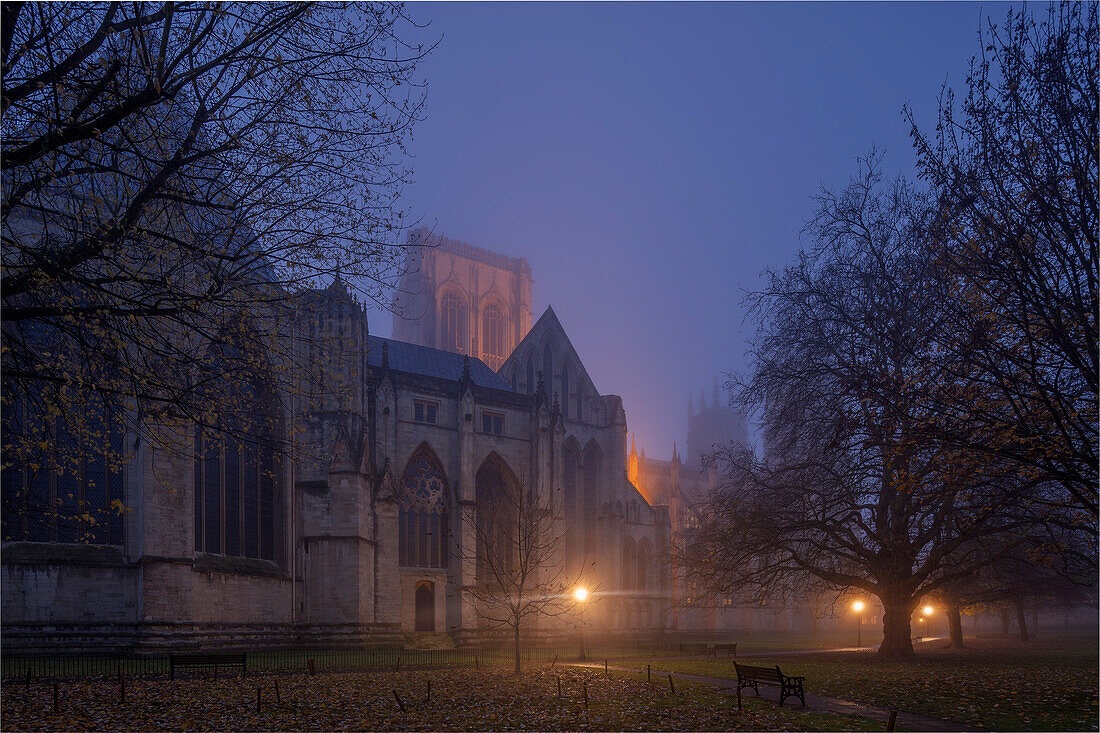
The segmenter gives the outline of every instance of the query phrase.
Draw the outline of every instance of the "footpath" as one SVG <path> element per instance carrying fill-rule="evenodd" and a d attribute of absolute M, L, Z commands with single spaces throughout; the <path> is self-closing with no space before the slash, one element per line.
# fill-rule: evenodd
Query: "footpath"
<path fill-rule="evenodd" d="M 787 710 L 817 712 L 855 716 L 881 721 L 885 729 L 892 711 L 887 708 L 824 696 L 806 692 L 806 706 L 787 704 Z M 897 711 L 896 725 L 910 730 L 943 732 L 960 731 L 980 731 L 985 730 L 959 723 L 902 711 Z M 661 670 L 662 674 L 671 674 L 675 678 L 711 685 L 722 689 L 728 694 L 737 694 L 737 680 Z M 760 652 L 738 655 L 737 659 L 752 657 L 769 657 L 830 652 L 867 651 L 877 648 L 868 646 L 837 649 L 792 650 L 769 652 Z M 678 657 L 658 657 L 636 660 L 658 662 L 673 659 L 704 659 L 703 654 Z M 567 665 L 603 669 L 605 665 L 594 662 L 571 662 Z M 606 669 L 619 671 L 638 672 L 638 668 L 609 664 Z"/>

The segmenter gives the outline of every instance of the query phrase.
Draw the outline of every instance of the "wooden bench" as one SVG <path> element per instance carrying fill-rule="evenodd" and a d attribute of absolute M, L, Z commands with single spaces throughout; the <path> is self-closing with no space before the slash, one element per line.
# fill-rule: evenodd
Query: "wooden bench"
<path fill-rule="evenodd" d="M 805 701 L 803 685 L 804 676 L 788 676 L 783 674 L 778 665 L 771 667 L 752 666 L 739 664 L 735 661 L 734 663 L 738 678 L 738 686 L 737 690 L 739 709 L 742 705 L 741 695 L 743 688 L 750 687 L 759 695 L 758 685 L 762 684 L 780 687 L 780 706 L 788 696 L 798 696 L 805 707 Z"/>
<path fill-rule="evenodd" d="M 720 652 L 725 652 L 727 657 L 736 657 L 737 643 L 717 643 L 708 648 L 708 656 L 712 656 L 716 658 Z"/>
<path fill-rule="evenodd" d="M 239 667 L 243 676 L 246 669 L 246 654 L 214 654 L 209 653 L 205 654 L 173 655 L 169 656 L 170 671 L 170 679 L 174 679 L 176 668 L 199 667 L 213 667 L 214 680 L 216 680 L 219 666 L 223 667 Z"/>

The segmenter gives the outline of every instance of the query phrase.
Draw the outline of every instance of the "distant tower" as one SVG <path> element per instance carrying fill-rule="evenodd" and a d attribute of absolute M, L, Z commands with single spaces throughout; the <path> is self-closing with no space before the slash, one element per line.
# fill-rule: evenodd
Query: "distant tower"
<path fill-rule="evenodd" d="M 701 391 L 699 409 L 695 410 L 689 395 L 687 452 L 683 459 L 685 466 L 696 467 L 700 466 L 702 456 L 712 454 L 716 446 L 724 446 L 731 442 L 743 445 L 748 443 L 748 434 L 746 422 L 741 413 L 731 406 L 723 404 L 716 381 L 713 389 L 712 404 L 708 406 Z"/>
<path fill-rule="evenodd" d="M 400 282 L 393 321 L 393 339 L 478 357 L 496 371 L 531 328 L 532 273 L 525 259 L 505 256 L 433 233 L 426 227 L 410 232 L 407 269 Z"/>

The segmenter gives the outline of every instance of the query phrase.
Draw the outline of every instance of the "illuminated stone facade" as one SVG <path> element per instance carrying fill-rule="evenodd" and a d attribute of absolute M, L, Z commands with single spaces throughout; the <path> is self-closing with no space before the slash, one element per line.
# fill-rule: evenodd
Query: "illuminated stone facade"
<path fill-rule="evenodd" d="M 258 454 L 273 467 L 257 479 L 230 449 L 196 436 L 193 457 L 164 452 L 154 443 L 127 438 L 130 462 L 124 470 L 125 527 L 110 545 L 87 545 L 20 530 L 3 544 L 3 641 L 5 652 L 105 650 L 159 653 L 172 649 L 401 643 L 413 632 L 447 633 L 457 642 L 475 641 L 486 633 L 465 588 L 478 583 L 473 516 L 488 484 L 531 488 L 553 499 L 564 541 L 558 562 L 580 573 L 594 593 L 585 620 L 596 629 L 609 631 L 670 629 L 672 588 L 667 559 L 672 525 L 667 505 L 648 501 L 627 478 L 626 413 L 620 397 L 599 393 L 552 308 L 530 326 L 530 270 L 525 263 L 443 239 L 442 247 L 413 254 L 427 304 L 439 294 L 460 293 L 471 304 L 468 338 L 453 349 L 438 349 L 438 310 L 428 309 L 413 339 L 371 336 L 366 315 L 340 281 L 302 297 L 294 327 L 322 333 L 339 347 L 324 351 L 301 394 L 278 401 L 285 411 L 279 419 L 310 445 L 298 455 Z M 474 313 L 484 315 L 488 303 L 504 310 L 507 336 L 497 370 L 461 351 L 481 343 Z M 536 630 L 548 633 L 571 632 L 569 622 L 553 621 Z M 188 431 L 166 442 L 189 446 Z"/>
<path fill-rule="evenodd" d="M 509 257 L 452 239 L 420 228 L 409 235 L 409 260 L 395 302 L 392 333 L 395 340 L 473 356 L 495 370 L 499 368 L 531 328 L 532 272 L 525 259 Z"/>

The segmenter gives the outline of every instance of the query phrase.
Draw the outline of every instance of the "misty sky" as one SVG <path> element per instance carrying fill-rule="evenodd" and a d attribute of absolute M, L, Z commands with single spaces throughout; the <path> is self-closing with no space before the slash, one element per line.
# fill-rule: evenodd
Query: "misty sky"
<path fill-rule="evenodd" d="M 908 100 L 927 129 L 934 127 L 937 96 L 944 81 L 961 91 L 969 59 L 979 50 L 978 27 L 983 12 L 1002 22 L 1009 6 L 1000 3 L 536 4 L 413 3 L 408 12 L 443 43 L 420 68 L 428 82 L 428 118 L 417 127 L 411 146 L 415 183 L 407 188 L 403 204 L 441 234 L 530 261 L 534 275 L 534 318 L 552 303 L 600 392 L 623 395 L 630 428 L 651 457 L 669 458 L 673 441 L 685 441 L 687 392 L 711 394 L 715 377 L 743 369 L 751 324 L 743 323 L 742 290 L 756 288 L 763 268 L 782 266 L 799 249 L 799 233 L 813 206 L 810 197 L 820 186 L 842 187 L 855 168 L 853 159 L 876 145 L 887 150 L 886 171 L 912 173 L 914 158 L 901 108 Z M 390 316 L 372 313 L 371 332 L 389 335 Z"/>

